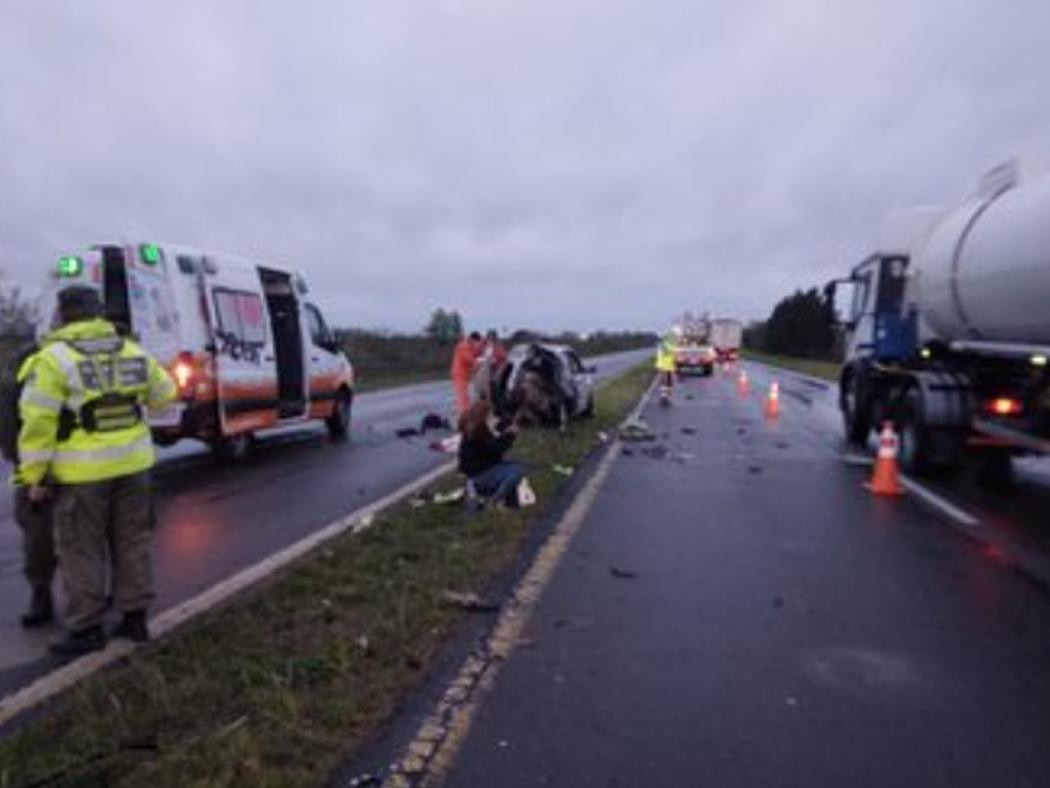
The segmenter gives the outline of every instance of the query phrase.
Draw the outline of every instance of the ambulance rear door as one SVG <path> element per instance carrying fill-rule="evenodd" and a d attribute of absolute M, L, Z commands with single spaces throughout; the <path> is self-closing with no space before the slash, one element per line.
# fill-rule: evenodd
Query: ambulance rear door
<path fill-rule="evenodd" d="M 259 276 L 255 268 L 239 261 L 205 255 L 203 259 L 202 279 L 210 323 L 211 341 L 217 387 L 219 421 L 223 435 L 251 432 L 273 426 L 277 423 L 278 394 L 275 352 Z"/>

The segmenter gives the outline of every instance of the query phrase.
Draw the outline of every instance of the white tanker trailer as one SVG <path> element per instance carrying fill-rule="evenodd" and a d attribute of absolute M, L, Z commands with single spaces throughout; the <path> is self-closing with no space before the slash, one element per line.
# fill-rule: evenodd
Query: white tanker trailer
<path fill-rule="evenodd" d="M 915 212 L 906 233 L 884 239 L 879 250 L 855 267 L 848 278 L 830 282 L 826 291 L 832 305 L 837 285 L 852 285 L 852 302 L 845 307 L 846 355 L 840 378 L 840 403 L 849 440 L 866 444 L 873 427 L 892 419 L 901 435 L 901 462 L 915 472 L 936 465 L 959 465 L 971 450 L 978 451 L 984 473 L 990 480 L 1008 478 L 1013 454 L 1050 452 L 1050 379 L 1046 362 L 1050 354 L 1050 172 L 1026 171 L 1011 163 L 989 173 L 974 196 L 952 210 Z"/>

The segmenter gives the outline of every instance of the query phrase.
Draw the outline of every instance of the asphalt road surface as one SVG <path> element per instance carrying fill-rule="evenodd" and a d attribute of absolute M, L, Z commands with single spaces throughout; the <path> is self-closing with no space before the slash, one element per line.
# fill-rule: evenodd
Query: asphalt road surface
<path fill-rule="evenodd" d="M 362 394 L 355 400 L 351 441 L 340 444 L 327 440 L 323 426 L 290 430 L 263 440 L 246 463 L 218 468 L 205 448 L 192 443 L 165 450 L 155 475 L 158 513 L 156 564 L 159 612 L 189 598 L 358 508 L 379 499 L 451 458 L 426 448 L 433 436 L 399 440 L 396 429 L 417 426 L 426 412 L 451 413 L 451 385 L 438 382 Z M 21 534 L 11 517 L 11 491 L 4 486 L 0 495 L 0 508 L 5 522 L 0 523 L 0 694 L 10 693 L 59 664 L 46 655 L 46 644 L 57 635 L 57 627 L 26 633 L 17 623 L 29 593 L 21 573 Z M 612 377 L 652 355 L 650 351 L 634 351 L 592 359 L 601 380 Z"/>
<path fill-rule="evenodd" d="M 648 406 L 644 416 L 662 437 L 654 444 L 627 444 L 539 603 L 518 648 L 504 664 L 445 781 L 446 786 L 798 786 L 806 788 L 852 786 L 1045 786 L 1050 777 L 1050 598 L 1046 588 L 1018 570 L 1008 553 L 988 549 L 962 532 L 942 511 L 913 495 L 900 499 L 874 498 L 860 484 L 870 471 L 844 462 L 833 390 L 781 373 L 781 417 L 773 423 L 763 417 L 759 396 L 740 397 L 731 376 L 691 380 L 677 389 L 673 407 Z M 938 489 L 975 515 L 983 527 L 1022 534 L 1040 544 L 1039 503 L 1047 500 L 1045 463 L 1029 463 L 1014 490 L 995 494 L 976 491 L 967 479 L 939 484 Z M 754 388 L 765 390 L 770 372 L 749 364 Z"/>

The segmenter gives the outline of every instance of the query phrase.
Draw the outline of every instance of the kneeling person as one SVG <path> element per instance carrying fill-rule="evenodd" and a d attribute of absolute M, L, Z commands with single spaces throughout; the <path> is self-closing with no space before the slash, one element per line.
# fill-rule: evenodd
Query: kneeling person
<path fill-rule="evenodd" d="M 519 463 L 503 459 L 513 443 L 518 430 L 512 425 L 496 435 L 489 426 L 491 411 L 488 401 L 480 400 L 468 407 L 459 419 L 459 427 L 462 438 L 459 451 L 459 469 L 469 478 L 478 494 L 513 507 L 518 506 L 517 489 L 524 476 L 523 470 Z"/>
<path fill-rule="evenodd" d="M 109 562 L 115 603 L 124 617 L 113 635 L 141 642 L 148 639 L 146 613 L 153 600 L 151 494 L 148 472 L 154 463 L 154 451 L 144 408 L 161 408 L 176 398 L 176 387 L 167 372 L 137 344 L 118 335 L 113 325 L 101 318 L 101 303 L 95 289 L 73 286 L 58 293 L 58 315 L 62 326 L 49 335 L 49 344 L 41 351 L 24 386 L 20 406 L 22 428 L 19 437 L 19 479 L 27 485 L 30 501 L 45 501 L 51 493 L 43 483 L 47 477 L 57 485 L 54 518 L 60 568 L 68 595 L 67 637 L 51 646 L 53 654 L 75 656 L 102 648 L 106 639 L 102 626 L 106 606 L 106 569 Z"/>

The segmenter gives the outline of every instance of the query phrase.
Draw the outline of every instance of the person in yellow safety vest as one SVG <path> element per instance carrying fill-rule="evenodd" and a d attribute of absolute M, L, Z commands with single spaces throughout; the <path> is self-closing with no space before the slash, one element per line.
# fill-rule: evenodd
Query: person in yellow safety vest
<path fill-rule="evenodd" d="M 674 340 L 668 335 L 663 338 L 658 346 L 655 365 L 657 370 L 661 375 L 661 387 L 660 394 L 662 398 L 666 399 L 670 397 L 672 389 L 674 376 L 676 369 Z"/>
<path fill-rule="evenodd" d="M 52 653 L 69 658 L 103 648 L 107 639 L 102 627 L 106 607 L 106 568 L 109 561 L 114 603 L 124 617 L 111 635 L 139 642 L 149 640 L 146 613 L 154 598 L 151 551 L 152 533 L 149 470 L 154 465 L 154 450 L 144 408 L 158 409 L 173 401 L 178 390 L 167 372 L 136 343 L 119 335 L 112 324 L 100 318 L 101 304 L 97 291 L 87 287 L 70 287 L 58 293 L 58 315 L 62 326 L 49 335 L 50 343 L 36 356 L 21 395 L 18 481 L 28 487 L 29 500 L 42 503 L 54 495 L 54 521 L 60 568 L 67 592 L 66 637 L 50 645 Z M 46 478 L 55 484 L 54 490 L 44 484 Z"/>

